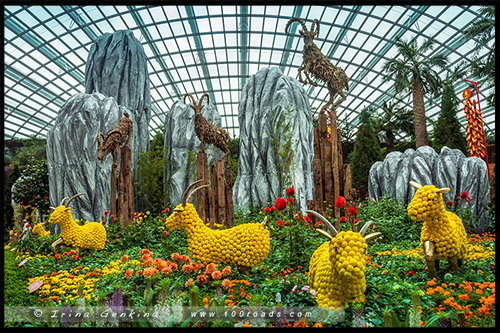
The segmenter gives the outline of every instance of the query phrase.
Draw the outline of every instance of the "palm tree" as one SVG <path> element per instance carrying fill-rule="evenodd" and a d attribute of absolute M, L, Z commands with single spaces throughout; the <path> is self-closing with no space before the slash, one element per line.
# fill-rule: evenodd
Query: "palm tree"
<path fill-rule="evenodd" d="M 381 112 L 377 113 L 373 121 L 373 126 L 376 133 L 382 136 L 382 140 L 386 142 L 386 152 L 388 153 L 394 151 L 396 134 L 398 132 L 404 132 L 410 136 L 414 136 L 414 128 L 412 110 L 399 106 L 397 102 L 392 102 L 384 101 L 381 107 Z"/>
<path fill-rule="evenodd" d="M 424 94 L 431 94 L 436 98 L 441 91 L 441 82 L 437 73 L 433 68 L 436 67 L 444 68 L 447 63 L 447 57 L 443 54 L 431 55 L 427 54 L 434 48 L 435 42 L 432 38 L 427 40 L 419 47 L 416 36 L 409 41 L 404 41 L 399 39 L 394 43 L 399 52 L 398 57 L 388 60 L 383 67 L 383 71 L 387 73 L 383 78 L 384 83 L 393 80 L 396 93 L 411 92 L 413 99 L 413 110 L 416 145 L 416 149 L 421 146 L 428 145 L 428 140 L 424 101 Z"/>
<path fill-rule="evenodd" d="M 469 39 L 475 39 L 475 54 L 470 66 L 471 70 L 471 74 L 485 80 L 483 85 L 487 87 L 495 87 L 495 26 L 495 6 L 486 6 L 479 9 L 480 19 L 471 23 L 464 32 L 465 37 Z M 489 104 L 495 106 L 495 90 L 493 90 L 486 98 Z M 478 59 L 478 54 L 485 48 L 489 51 L 485 58 Z M 488 45 L 492 40 L 492 46 Z"/>

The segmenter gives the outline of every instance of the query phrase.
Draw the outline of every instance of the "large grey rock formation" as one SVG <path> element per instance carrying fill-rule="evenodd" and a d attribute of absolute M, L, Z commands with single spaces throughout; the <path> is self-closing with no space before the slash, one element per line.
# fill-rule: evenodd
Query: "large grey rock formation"
<path fill-rule="evenodd" d="M 393 198 L 403 201 L 406 206 L 417 191 L 408 182 L 413 180 L 422 185 L 434 185 L 440 188 L 448 187 L 452 190 L 442 195 L 445 202 L 450 201 L 454 202 L 453 210 L 458 207 L 467 207 L 472 208 L 473 212 L 479 219 L 478 228 L 483 231 L 487 229 L 489 214 L 487 206 L 490 200 L 489 191 L 488 171 L 486 164 L 483 160 L 475 157 L 466 157 L 460 150 L 443 147 L 439 155 L 430 146 L 422 146 L 416 150 L 408 149 L 403 153 L 399 152 L 392 152 L 387 155 L 384 161 L 374 163 L 370 169 L 368 185 L 369 189 L 369 196 L 377 200 L 386 194 Z M 472 200 L 468 204 L 464 199 L 456 203 L 455 198 L 465 191 Z"/>
<path fill-rule="evenodd" d="M 169 206 L 174 207 L 182 201 L 182 196 L 187 187 L 197 179 L 196 168 L 197 154 L 201 147 L 201 143 L 194 131 L 194 120 L 195 114 L 193 109 L 188 105 L 179 100 L 172 105 L 170 110 L 166 112 L 164 122 L 165 131 L 164 138 L 164 172 L 165 206 Z M 214 105 L 206 103 L 201 112 L 204 117 L 215 126 L 221 128 L 221 118 Z M 213 145 L 205 144 L 205 149 L 208 165 L 211 165 L 214 159 Z M 221 157 L 223 152 L 216 148 L 217 159 Z"/>
<path fill-rule="evenodd" d="M 302 85 L 296 79 L 286 76 L 277 68 L 263 68 L 249 78 L 242 92 L 239 107 L 240 147 L 240 153 L 238 165 L 238 174 L 233 187 L 233 197 L 234 205 L 242 207 L 261 206 L 273 201 L 280 196 L 284 196 L 287 185 L 285 180 L 287 176 L 293 181 L 290 185 L 295 188 L 299 209 L 306 209 L 308 200 L 313 199 L 313 185 L 312 162 L 314 153 L 313 148 L 313 135 L 312 114 L 307 95 Z M 277 167 L 277 160 L 273 144 L 278 143 L 278 151 L 283 151 L 283 146 L 288 139 L 292 139 L 293 162 L 288 173 Z M 283 128 L 288 125 L 292 126 L 290 130 L 283 134 Z M 278 180 L 278 171 L 282 182 Z"/>
<path fill-rule="evenodd" d="M 97 162 L 97 133 L 101 132 L 105 135 L 116 126 L 123 112 L 127 112 L 133 122 L 133 131 L 131 139 L 133 181 L 136 181 L 136 169 L 139 153 L 147 151 L 149 146 L 149 123 L 151 116 L 149 81 L 147 67 L 147 60 L 141 44 L 133 35 L 132 31 L 118 31 L 112 34 L 107 33 L 102 36 L 92 45 L 88 56 L 85 75 L 86 83 L 86 93 L 73 96 L 63 105 L 56 119 L 54 126 L 48 133 L 47 148 L 51 205 L 58 205 L 63 197 L 69 197 L 77 193 L 86 193 L 86 196 L 72 202 L 74 216 L 93 221 L 98 220 L 104 209 L 109 209 L 110 199 L 110 177 L 112 161 L 111 155 L 107 156 L 103 164 Z"/>
<path fill-rule="evenodd" d="M 91 47 L 88 56 L 85 73 L 85 92 L 89 94 L 97 92 L 110 97 L 114 97 L 117 103 L 129 109 L 134 121 L 132 139 L 130 143 L 132 151 L 132 167 L 133 181 L 137 181 L 136 174 L 138 154 L 149 150 L 149 122 L 151 118 L 151 108 L 150 85 L 147 67 L 147 59 L 141 43 L 134 36 L 131 30 L 120 30 L 113 33 L 107 33 L 98 38 Z"/>
<path fill-rule="evenodd" d="M 90 221 L 98 221 L 104 210 L 109 209 L 110 199 L 110 179 L 112 160 L 111 154 L 107 156 L 102 163 L 97 160 L 97 132 L 107 133 L 115 127 L 124 112 L 131 112 L 116 103 L 114 98 L 95 93 L 93 94 L 78 94 L 69 98 L 61 108 L 55 120 L 53 128 L 47 134 L 47 160 L 49 176 L 50 201 L 52 206 L 58 206 L 64 197 L 70 197 L 78 193 L 85 193 L 85 196 L 73 200 L 71 204 L 73 218 L 77 218 Z M 129 116 L 134 122 L 134 113 Z"/>

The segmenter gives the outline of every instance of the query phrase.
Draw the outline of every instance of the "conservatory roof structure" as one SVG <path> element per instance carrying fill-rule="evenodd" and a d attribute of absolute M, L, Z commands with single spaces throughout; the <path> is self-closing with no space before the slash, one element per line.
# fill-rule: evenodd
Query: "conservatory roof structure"
<path fill-rule="evenodd" d="M 394 42 L 400 38 L 406 41 L 416 36 L 420 44 L 430 38 L 435 38 L 436 46 L 428 55 L 443 53 L 448 57 L 449 67 L 466 66 L 473 57 L 483 58 L 493 51 L 486 48 L 476 53 L 476 41 L 467 39 L 463 33 L 467 26 L 478 19 L 480 6 L 463 5 L 447 6 L 369 6 L 237 6 L 233 5 L 183 6 L 28 6 L 6 5 L 4 9 L 4 139 L 25 138 L 35 135 L 43 138 L 52 127 L 60 108 L 72 95 L 85 92 L 85 67 L 90 48 L 99 37 L 106 33 L 127 29 L 142 43 L 147 58 L 150 83 L 152 116 L 149 126 L 151 134 L 162 126 L 165 112 L 187 92 L 199 94 L 206 91 L 222 118 L 222 125 L 233 138 L 239 136 L 238 105 L 242 89 L 249 77 L 264 67 L 278 67 L 285 75 L 298 78 L 297 70 L 302 64 L 303 39 L 299 33 L 300 25 L 296 23 L 290 26 L 289 35 L 285 34 L 285 26 L 292 17 L 301 17 L 309 28 L 315 18 L 321 22 L 316 44 L 335 66 L 343 68 L 350 80 L 346 100 L 336 109 L 340 123 L 357 125 L 360 111 L 367 106 L 380 107 L 384 101 L 395 99 L 411 108 L 412 99 L 410 94 L 396 96 L 392 82 L 383 82 L 382 67 L 387 60 L 398 56 Z M 495 106 L 487 103 L 484 98 L 495 87 L 483 87 L 479 78 L 467 77 L 479 83 L 479 95 L 486 131 L 495 132 Z M 317 112 L 329 97 L 327 88 L 320 82 L 317 87 L 304 85 L 313 112 Z M 426 113 L 430 130 L 432 120 L 437 119 L 440 109 L 440 98 L 426 99 Z M 461 99 L 463 89 L 471 88 L 471 84 L 462 80 L 455 83 L 455 94 Z M 461 124 L 465 127 L 465 115 L 458 103 L 457 112 Z M 436 69 L 442 79 L 446 76 L 446 70 Z"/>

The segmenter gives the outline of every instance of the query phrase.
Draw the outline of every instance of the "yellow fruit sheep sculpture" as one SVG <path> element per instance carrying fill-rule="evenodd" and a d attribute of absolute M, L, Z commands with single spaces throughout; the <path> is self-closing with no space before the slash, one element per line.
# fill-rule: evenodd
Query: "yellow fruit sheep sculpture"
<path fill-rule="evenodd" d="M 238 270 L 248 275 L 251 269 L 256 266 L 265 259 L 269 252 L 270 244 L 269 230 L 265 226 L 266 220 L 262 223 L 248 223 L 239 225 L 228 229 L 220 230 L 214 230 L 208 227 L 200 218 L 194 207 L 190 201 L 196 191 L 209 185 L 204 185 L 197 188 L 188 195 L 189 191 L 203 180 L 199 180 L 188 187 L 183 196 L 182 203 L 178 205 L 167 219 L 165 223 L 167 228 L 172 229 L 183 228 L 187 234 L 188 249 L 192 258 L 197 262 L 202 264 L 215 263 L 235 264 L 238 268 Z"/>
<path fill-rule="evenodd" d="M 307 210 L 304 212 L 316 215 L 327 227 L 332 235 L 320 229 L 315 229 L 330 239 L 330 240 L 322 244 L 312 255 L 309 266 L 309 274 L 308 283 L 311 289 L 315 291 L 316 296 L 316 301 L 319 307 L 338 308 L 344 303 L 359 302 L 365 302 L 366 279 L 364 274 L 367 257 L 366 251 L 367 247 L 367 240 L 381 234 L 378 232 L 365 236 L 366 231 L 373 221 L 367 222 L 359 232 L 347 231 L 337 232 L 336 228 L 324 217 L 315 211 Z"/>
<path fill-rule="evenodd" d="M 104 249 L 106 240 L 106 231 L 103 225 L 97 222 L 88 222 L 83 225 L 79 225 L 73 220 L 70 209 L 68 206 L 74 198 L 75 198 L 85 194 L 81 193 L 69 198 L 64 198 L 59 206 L 55 208 L 49 207 L 54 210 L 49 218 L 49 222 L 53 224 L 57 223 L 61 228 L 60 236 L 51 246 L 52 251 L 56 252 L 56 246 L 63 244 L 70 247 L 74 247 L 77 253 L 79 253 L 79 249 L 85 249 L 100 250 Z M 66 199 L 69 201 L 65 203 Z"/>
<path fill-rule="evenodd" d="M 443 188 L 439 189 L 433 185 L 427 185 L 423 186 L 411 180 L 410 183 L 417 190 L 407 209 L 409 215 L 412 220 L 421 220 L 423 223 L 420 242 L 423 249 L 428 270 L 431 278 L 436 278 L 439 265 L 439 260 L 447 259 L 451 269 L 457 271 L 462 259 L 466 256 L 467 235 L 461 219 L 455 214 L 445 209 L 442 193 L 450 192 L 450 188 Z"/>

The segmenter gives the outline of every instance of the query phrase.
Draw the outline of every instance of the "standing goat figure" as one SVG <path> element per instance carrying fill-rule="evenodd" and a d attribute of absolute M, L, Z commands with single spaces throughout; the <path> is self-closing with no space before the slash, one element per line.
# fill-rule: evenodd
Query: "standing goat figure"
<path fill-rule="evenodd" d="M 195 132 L 201 143 L 201 151 L 205 152 L 205 143 L 214 145 L 220 149 L 225 153 L 218 161 L 223 160 L 225 156 L 229 154 L 228 143 L 231 139 L 229 135 L 225 130 L 218 128 L 212 124 L 207 121 L 205 117 L 200 113 L 203 107 L 202 102 L 205 96 L 207 99 L 207 106 L 209 103 L 209 95 L 206 93 L 203 94 L 197 104 L 194 98 L 190 93 L 186 93 L 184 97 L 184 102 L 186 105 L 186 97 L 190 97 L 193 103 L 189 105 L 195 112 L 194 126 Z"/>
<path fill-rule="evenodd" d="M 298 31 L 304 38 L 303 60 L 302 65 L 298 70 L 299 77 L 299 81 L 305 85 L 309 82 L 313 87 L 318 85 L 312 81 L 308 74 L 309 72 L 316 78 L 326 83 L 330 94 L 329 101 L 321 108 L 320 113 L 323 113 L 332 102 L 337 93 L 342 97 L 339 101 L 335 102 L 332 107 L 333 109 L 346 99 L 343 89 L 349 90 L 348 83 L 349 79 L 342 68 L 334 66 L 329 60 L 313 42 L 314 38 L 319 36 L 319 20 L 314 19 L 310 30 L 307 30 L 305 23 L 302 19 L 295 17 L 289 20 L 285 28 L 285 33 L 288 34 L 288 28 L 292 22 L 296 21 L 300 23 L 303 29 Z M 303 80 L 301 74 L 303 70 L 307 80 Z"/>
<path fill-rule="evenodd" d="M 128 113 L 124 113 L 120 119 L 116 127 L 112 130 L 105 136 L 100 131 L 97 136 L 98 144 L 98 158 L 102 163 L 104 158 L 107 154 L 111 153 L 113 157 L 113 164 L 117 164 L 117 155 L 121 145 L 125 146 L 129 146 L 129 143 L 132 133 L 133 122 L 130 119 Z M 101 141 L 101 137 L 103 137 L 103 141 Z"/>

